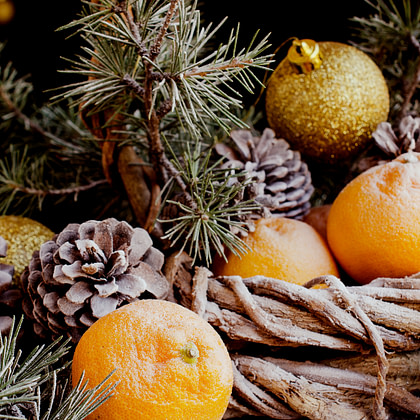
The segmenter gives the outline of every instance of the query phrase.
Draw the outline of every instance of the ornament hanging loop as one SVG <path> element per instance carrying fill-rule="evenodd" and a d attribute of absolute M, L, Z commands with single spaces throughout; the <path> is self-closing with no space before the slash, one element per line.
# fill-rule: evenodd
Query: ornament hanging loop
<path fill-rule="evenodd" d="M 310 39 L 305 39 L 301 40 L 295 39 L 292 44 L 287 54 L 287 58 L 290 62 L 298 67 L 299 71 L 305 74 L 309 74 L 314 70 L 319 68 L 322 63 L 322 58 L 319 46 L 316 42 Z"/>

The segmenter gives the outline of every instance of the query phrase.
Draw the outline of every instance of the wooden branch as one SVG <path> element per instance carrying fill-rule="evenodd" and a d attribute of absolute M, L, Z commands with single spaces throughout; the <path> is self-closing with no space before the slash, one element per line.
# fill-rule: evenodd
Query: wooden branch
<path fill-rule="evenodd" d="M 245 312 L 255 324 L 260 329 L 264 332 L 275 337 L 283 339 L 291 344 L 308 345 L 325 345 L 332 348 L 340 347 L 350 349 L 352 346 L 348 340 L 343 341 L 339 339 L 300 328 L 293 324 L 291 320 L 287 318 L 277 318 L 272 316 L 259 307 L 248 290 L 240 277 L 236 276 L 232 276 L 223 278 L 235 293 L 241 304 Z"/>
<path fill-rule="evenodd" d="M 234 312 L 219 308 L 215 303 L 209 302 L 206 308 L 206 312 L 204 317 L 208 322 L 224 332 L 227 336 L 233 340 L 244 341 L 268 345 L 273 347 L 300 346 L 310 346 L 323 347 L 343 351 L 357 351 L 362 352 L 364 349 L 360 343 L 354 342 L 346 338 L 330 336 L 311 332 L 312 331 L 297 328 L 291 323 L 281 327 L 287 329 L 287 325 L 298 334 L 294 337 L 289 333 L 286 335 L 276 335 L 271 332 L 265 331 L 260 328 L 252 321 Z"/>
<path fill-rule="evenodd" d="M 274 364 L 260 358 L 245 356 L 232 357 L 238 369 L 243 375 L 275 395 L 279 396 L 296 412 L 305 417 L 316 420 L 346 419 L 359 420 L 366 419 L 369 414 L 369 400 L 364 401 L 359 400 L 358 405 L 347 402 L 344 392 L 340 391 L 335 387 L 309 381 L 305 378 L 300 376 L 296 376 Z"/>
<path fill-rule="evenodd" d="M 329 325 L 321 323 L 317 317 L 303 308 L 285 303 L 266 296 L 261 296 L 254 293 L 253 297 L 261 308 L 268 313 L 277 317 L 291 319 L 298 326 L 314 332 L 329 334 L 337 334 L 337 329 Z M 211 278 L 208 284 L 208 294 L 209 300 L 216 302 L 221 307 L 238 313 L 243 312 L 243 307 L 235 296 L 234 292 L 224 285 L 217 279 Z"/>
<path fill-rule="evenodd" d="M 416 337 L 420 337 L 420 312 L 394 303 L 372 298 L 372 297 L 356 293 L 352 293 L 353 296 L 357 303 L 375 324 L 382 325 L 389 328 L 403 332 L 407 332 Z M 323 289 L 320 294 L 331 295 L 331 291 L 327 289 Z M 348 289 L 351 294 L 352 290 Z"/>
<path fill-rule="evenodd" d="M 391 301 L 397 303 L 407 303 L 420 304 L 420 289 L 405 289 L 381 287 L 363 286 L 364 287 L 354 286 L 349 288 L 351 293 L 357 294 L 361 294 L 365 296 L 369 296 L 376 299 L 387 301 Z"/>
<path fill-rule="evenodd" d="M 342 282 L 338 280 L 335 276 L 328 275 L 319 279 L 330 287 L 334 288 L 335 293 L 340 295 L 340 300 L 345 302 L 348 309 L 353 312 L 356 317 L 364 326 L 371 340 L 377 354 L 378 370 L 373 412 L 373 417 L 378 420 L 386 420 L 387 415 L 383 404 L 386 390 L 386 377 L 389 366 L 389 364 L 385 354 L 384 343 L 380 333 L 371 320 L 358 304 L 356 299 L 348 292 Z"/>
<path fill-rule="evenodd" d="M 234 381 L 233 392 L 256 409 L 257 412 L 270 418 L 279 419 L 299 419 L 301 416 L 289 408 L 281 401 L 272 397 L 271 395 L 255 385 L 239 372 L 235 363 L 232 363 L 233 367 Z"/>
<path fill-rule="evenodd" d="M 212 325 L 217 329 L 225 340 L 235 367 L 234 387 L 226 419 L 244 416 L 274 418 L 288 418 L 297 414 L 297 418 L 324 419 L 338 418 L 349 419 L 389 419 L 391 409 L 398 413 L 398 418 L 407 420 L 420 415 L 420 399 L 410 392 L 420 388 L 420 364 L 419 311 L 402 306 L 417 299 L 419 275 L 393 281 L 381 279 L 368 286 L 345 287 L 335 276 L 323 276 L 312 280 L 311 284 L 328 283 L 329 287 L 322 289 L 310 289 L 280 280 L 258 276 L 244 279 L 238 276 L 214 277 L 208 269 L 203 267 L 187 268 L 192 259 L 184 257 L 180 269 L 173 265 L 170 270 L 176 301 L 199 312 Z M 384 349 L 393 349 L 394 353 L 387 353 Z M 326 353 L 315 350 L 324 348 Z"/>
<path fill-rule="evenodd" d="M 208 269 L 203 267 L 204 268 L 196 268 L 196 273 L 192 280 L 193 281 L 192 288 L 192 297 L 191 310 L 197 313 L 200 317 L 204 317 L 206 309 L 207 298 L 206 300 L 207 293 L 209 277 L 211 273 Z"/>
<path fill-rule="evenodd" d="M 297 376 L 302 376 L 311 381 L 333 386 L 342 390 L 347 389 L 356 390 L 374 396 L 377 385 L 377 381 L 374 375 L 361 373 L 350 370 L 346 367 L 342 369 L 330 367 L 319 363 L 290 361 L 288 360 L 268 357 L 263 359 L 268 361 Z M 403 411 L 420 414 L 420 399 L 414 396 L 404 388 L 390 384 L 388 384 L 385 390 L 384 398 L 392 405 Z"/>
<path fill-rule="evenodd" d="M 420 351 L 402 352 L 388 354 L 389 368 L 388 370 L 387 381 L 399 386 L 404 387 L 409 390 L 419 389 L 420 385 Z M 375 355 L 361 355 L 355 354 L 354 356 L 338 357 L 320 360 L 321 364 L 337 368 L 356 372 L 368 375 L 375 376 L 377 371 L 377 361 Z"/>

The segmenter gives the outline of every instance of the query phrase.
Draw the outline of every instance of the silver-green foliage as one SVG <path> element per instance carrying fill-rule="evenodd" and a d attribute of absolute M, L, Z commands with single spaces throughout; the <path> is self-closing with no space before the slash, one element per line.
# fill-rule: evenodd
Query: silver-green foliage
<path fill-rule="evenodd" d="M 195 139 L 209 133 L 209 122 L 215 122 L 228 130 L 232 123 L 243 126 L 242 122 L 231 109 L 242 106 L 240 95 L 231 82 L 237 82 L 251 93 L 260 81 L 254 76 L 255 69 L 265 69 L 270 58 L 261 54 L 268 48 L 267 37 L 257 42 L 255 36 L 247 48 L 237 49 L 239 27 L 232 31 L 226 43 L 215 46 L 211 43 L 221 24 L 213 28 L 212 24 L 202 27 L 200 13 L 195 3 L 187 0 L 171 1 L 156 1 L 138 0 L 124 1 L 102 0 L 95 4 L 87 2 L 82 18 L 64 27 L 63 29 L 78 28 L 78 32 L 86 42 L 82 55 L 72 62 L 73 68 L 67 72 L 85 76 L 84 80 L 67 87 L 63 97 L 76 98 L 75 104 L 93 112 L 111 108 L 118 112 L 127 112 L 131 105 L 143 108 L 136 101 L 144 101 L 144 92 L 151 80 L 153 89 L 152 108 L 157 111 L 163 108 L 170 108 L 165 120 L 176 119 Z M 137 117 L 143 120 L 149 117 L 142 112 Z M 170 16 L 171 7 L 176 7 L 176 12 Z"/>
<path fill-rule="evenodd" d="M 87 388 L 87 382 L 83 383 L 83 376 L 79 381 L 76 387 L 70 391 L 67 390 L 67 379 L 58 381 L 61 372 L 66 372 L 70 362 L 63 362 L 64 356 L 70 352 L 69 339 L 59 344 L 59 339 L 48 345 L 37 346 L 22 360 L 23 351 L 18 348 L 18 339 L 23 317 L 17 325 L 13 322 L 9 334 L 5 336 L 0 336 L 0 419 L 65 420 L 80 420 L 84 418 L 110 397 L 115 386 L 111 383 L 105 384 L 109 379 L 112 373 L 106 377 L 102 383 L 91 389 Z"/>
<path fill-rule="evenodd" d="M 354 29 L 354 44 L 372 56 L 382 70 L 390 88 L 391 106 L 390 121 L 398 121 L 408 114 L 416 114 L 420 112 L 419 103 L 420 69 L 420 5 L 419 1 L 401 0 L 365 0 L 366 3 L 372 7 L 372 14 L 366 17 L 355 17 L 351 19 L 356 25 Z"/>

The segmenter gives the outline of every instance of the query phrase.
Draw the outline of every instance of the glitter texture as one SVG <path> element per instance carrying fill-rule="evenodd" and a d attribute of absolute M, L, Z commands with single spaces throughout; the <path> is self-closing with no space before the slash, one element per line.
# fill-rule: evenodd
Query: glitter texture
<path fill-rule="evenodd" d="M 6 215 L 8 216 L 0 216 L 0 235 L 7 241 L 7 256 L 4 258 L 0 258 L 0 263 L 13 265 L 15 269 L 15 279 L 18 279 L 25 268 L 29 263 L 32 257 L 33 252 L 39 249 L 42 244 L 53 237 L 54 233 L 42 224 L 26 217 Z"/>
<path fill-rule="evenodd" d="M 278 136 L 285 139 L 305 156 L 321 162 L 332 163 L 353 157 L 366 146 L 378 124 L 387 120 L 389 109 L 389 94 L 385 79 L 376 64 L 364 53 L 352 46 L 334 42 L 318 42 L 323 60 L 321 67 L 308 74 L 300 74 L 286 58 L 281 62 L 269 80 L 266 93 L 266 110 L 268 123 Z"/>

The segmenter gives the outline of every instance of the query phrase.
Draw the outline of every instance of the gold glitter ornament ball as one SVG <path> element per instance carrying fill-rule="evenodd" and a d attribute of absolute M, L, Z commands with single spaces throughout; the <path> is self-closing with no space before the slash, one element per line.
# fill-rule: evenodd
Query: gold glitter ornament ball
<path fill-rule="evenodd" d="M 278 136 L 284 138 L 306 157 L 318 162 L 333 163 L 353 157 L 364 148 L 379 123 L 387 120 L 389 109 L 389 94 L 386 82 L 380 70 L 370 57 L 356 48 L 345 44 L 334 42 L 316 42 L 312 40 L 295 40 L 285 59 L 280 62 L 268 81 L 265 103 L 268 123 Z"/>
<path fill-rule="evenodd" d="M 32 257 L 33 252 L 40 249 L 41 245 L 45 242 L 53 238 L 54 234 L 50 229 L 38 222 L 27 217 L 8 215 L 0 216 L 0 236 L 6 240 L 7 244 L 7 256 L 0 259 L 0 263 L 13 265 L 15 270 L 14 278 L 18 279 L 25 268 L 29 263 Z"/>

